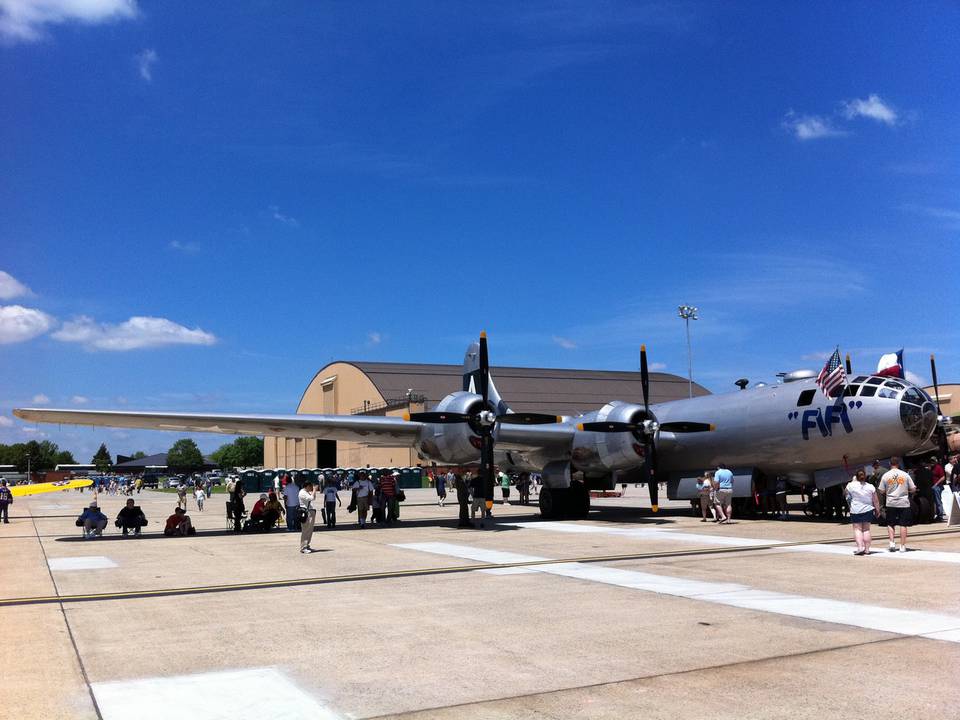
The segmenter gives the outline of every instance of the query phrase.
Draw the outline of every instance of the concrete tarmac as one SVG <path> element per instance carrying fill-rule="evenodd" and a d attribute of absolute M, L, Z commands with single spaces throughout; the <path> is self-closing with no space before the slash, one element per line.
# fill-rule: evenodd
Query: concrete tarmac
<path fill-rule="evenodd" d="M 188 506 L 199 535 L 167 539 L 159 532 L 177 497 L 147 490 L 135 498 L 151 521 L 143 538 L 123 538 L 111 523 L 126 498 L 101 494 L 100 503 L 111 522 L 103 539 L 84 540 L 73 522 L 92 495 L 71 491 L 16 499 L 9 525 L 0 525 L 0 624 L 3 628 L 0 718 L 457 718 L 812 718 L 893 716 L 936 719 L 960 716 L 960 531 L 941 524 L 914 527 L 908 553 L 887 554 L 886 530 L 875 526 L 874 556 L 854 557 L 849 525 L 807 521 L 797 512 L 790 521 L 743 520 L 726 526 L 700 522 L 683 503 L 668 503 L 652 516 L 644 491 L 630 486 L 627 497 L 596 500 L 588 520 L 544 523 L 533 506 L 497 505 L 487 530 L 456 529 L 457 504 L 437 507 L 432 490 L 408 490 L 399 525 L 361 530 L 343 505 L 336 531 L 316 527 L 313 555 L 298 554 L 299 533 L 234 534 L 226 529 L 223 495 L 213 497 L 202 513 Z"/>

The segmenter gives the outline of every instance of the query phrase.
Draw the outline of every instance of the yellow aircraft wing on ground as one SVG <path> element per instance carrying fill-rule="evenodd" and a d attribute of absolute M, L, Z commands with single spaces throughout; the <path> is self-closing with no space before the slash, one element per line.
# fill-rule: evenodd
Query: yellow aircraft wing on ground
<path fill-rule="evenodd" d="M 77 479 L 75 480 L 69 480 L 45 483 L 40 483 L 24 485 L 16 485 L 9 488 L 14 497 L 20 497 L 57 491 L 75 489 L 87 487 L 93 485 L 93 481 L 89 479 Z"/>

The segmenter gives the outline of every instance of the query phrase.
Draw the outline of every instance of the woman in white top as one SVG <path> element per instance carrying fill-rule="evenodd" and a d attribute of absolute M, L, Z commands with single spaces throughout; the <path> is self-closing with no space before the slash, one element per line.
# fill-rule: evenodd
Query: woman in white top
<path fill-rule="evenodd" d="M 880 512 L 879 502 L 875 487 L 867 481 L 866 472 L 860 468 L 845 489 L 845 495 L 850 507 L 850 519 L 853 526 L 855 540 L 857 547 L 853 554 L 861 556 L 869 554 L 871 542 L 871 524 L 876 514 Z"/>
<path fill-rule="evenodd" d="M 697 483 L 697 488 L 702 516 L 701 522 L 708 522 L 708 513 L 716 520 L 715 512 L 713 508 L 714 502 L 712 498 L 714 492 L 711 480 L 707 475 L 699 477 Z"/>

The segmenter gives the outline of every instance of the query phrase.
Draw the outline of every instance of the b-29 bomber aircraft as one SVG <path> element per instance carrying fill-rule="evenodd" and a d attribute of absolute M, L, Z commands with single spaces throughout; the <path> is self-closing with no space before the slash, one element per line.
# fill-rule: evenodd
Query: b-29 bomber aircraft
<path fill-rule="evenodd" d="M 320 415 L 243 415 L 34 408 L 14 409 L 16 417 L 35 422 L 240 435 L 265 435 L 351 441 L 373 446 L 414 445 L 422 458 L 442 464 L 463 465 L 480 461 L 480 475 L 486 479 L 486 498 L 493 499 L 493 466 L 541 473 L 543 484 L 538 500 L 544 517 L 584 517 L 590 508 L 590 490 L 613 489 L 617 483 L 647 482 L 653 508 L 656 513 L 659 483 L 667 480 L 670 499 L 692 498 L 694 478 L 721 462 L 733 469 L 742 487 L 760 475 L 788 475 L 795 483 L 827 487 L 849 478 L 851 466 L 898 454 L 906 454 L 927 444 L 938 425 L 938 410 L 923 389 L 903 380 L 867 375 L 857 376 L 834 397 L 826 397 L 812 379 L 649 405 L 649 377 L 646 350 L 641 348 L 642 405 L 615 399 L 597 410 L 573 417 L 513 412 L 497 391 L 490 373 L 486 334 L 482 333 L 479 342 L 469 346 L 464 360 L 463 389 L 445 396 L 432 410 L 400 417 Z"/>

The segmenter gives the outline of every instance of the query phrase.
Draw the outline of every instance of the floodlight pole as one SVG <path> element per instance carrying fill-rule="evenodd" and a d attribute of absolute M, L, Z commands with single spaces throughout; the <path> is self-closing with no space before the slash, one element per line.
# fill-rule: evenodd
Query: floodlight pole
<path fill-rule="evenodd" d="M 697 316 L 698 308 L 687 305 L 680 305 L 678 308 L 678 314 L 680 318 L 685 320 L 687 345 L 688 347 L 688 396 L 692 399 L 692 350 L 689 320 L 698 320 Z"/>

